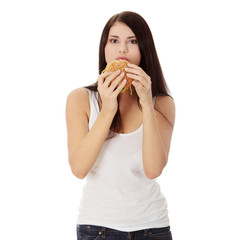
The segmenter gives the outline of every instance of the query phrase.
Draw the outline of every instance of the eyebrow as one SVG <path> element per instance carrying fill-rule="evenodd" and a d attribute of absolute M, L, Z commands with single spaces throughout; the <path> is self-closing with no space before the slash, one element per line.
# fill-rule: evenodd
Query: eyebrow
<path fill-rule="evenodd" d="M 118 37 L 120 36 L 114 35 L 110 35 L 110 37 L 120 38 Z M 136 38 L 136 36 L 130 36 L 128 37 L 127 38 L 127 39 Z"/>

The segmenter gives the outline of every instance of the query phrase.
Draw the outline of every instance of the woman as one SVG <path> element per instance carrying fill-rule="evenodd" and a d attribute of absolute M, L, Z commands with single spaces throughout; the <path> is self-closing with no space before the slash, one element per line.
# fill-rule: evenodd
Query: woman
<path fill-rule="evenodd" d="M 135 12 L 123 12 L 110 18 L 103 30 L 100 42 L 99 55 L 99 74 L 98 81 L 92 85 L 72 90 L 68 96 L 66 106 L 66 115 L 68 138 L 69 163 L 73 174 L 80 179 L 86 178 L 77 221 L 77 239 L 89 239 L 93 240 L 103 238 L 107 240 L 122 239 L 172 239 L 170 228 L 166 201 L 156 180 L 161 174 L 167 163 L 175 117 L 175 106 L 164 79 L 154 44 L 151 32 L 145 20 Z M 132 84 L 133 94 L 130 94 L 130 90 L 120 93 L 126 84 L 124 81 L 118 86 L 123 77 L 119 72 L 102 72 L 108 63 L 116 59 L 126 59 L 129 63 L 126 72 L 134 80 Z"/>

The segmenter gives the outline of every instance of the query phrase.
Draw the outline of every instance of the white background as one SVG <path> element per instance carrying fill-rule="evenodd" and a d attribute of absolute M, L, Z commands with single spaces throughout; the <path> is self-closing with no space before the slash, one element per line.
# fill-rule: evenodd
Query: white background
<path fill-rule="evenodd" d="M 239 151 L 240 118 L 239 114 L 240 50 L 239 24 L 240 20 L 237 1 L 190 0 L 174 1 L 82 1 L 62 0 L 16 1 L 6 0 L 0 2 L 0 110 L 1 114 L 0 135 L 0 192 L 0 239 L 48 240 L 53 239 L 65 240 L 76 239 L 75 225 L 81 192 L 84 181 L 73 176 L 68 165 L 65 113 L 66 98 L 71 90 L 91 84 L 96 81 L 98 74 L 98 51 L 100 36 L 104 25 L 111 16 L 125 10 L 135 11 L 143 16 L 151 28 L 165 77 L 175 101 L 176 107 L 176 121 L 168 164 L 158 181 L 167 200 L 172 233 L 175 240 L 230 239 L 240 239 L 238 227 L 240 222 L 239 169 L 240 156 Z"/>

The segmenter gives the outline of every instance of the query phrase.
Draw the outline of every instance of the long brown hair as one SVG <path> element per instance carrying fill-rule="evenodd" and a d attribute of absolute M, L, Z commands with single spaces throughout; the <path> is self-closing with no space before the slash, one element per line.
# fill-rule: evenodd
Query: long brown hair
<path fill-rule="evenodd" d="M 164 78 L 163 74 L 156 50 L 154 42 L 151 31 L 148 25 L 144 19 L 138 13 L 128 11 L 124 11 L 111 17 L 106 24 L 103 30 L 100 41 L 99 50 L 99 75 L 104 70 L 107 64 L 105 57 L 105 46 L 108 39 L 109 31 L 113 24 L 117 22 L 121 22 L 127 25 L 133 32 L 135 34 L 140 51 L 141 55 L 141 61 L 139 66 L 151 77 L 152 85 L 152 97 L 159 96 L 169 96 L 172 98 L 168 87 Z M 107 140 L 117 135 L 113 132 L 119 132 L 121 128 L 121 118 L 119 108 L 115 115 L 110 128 L 109 134 Z M 98 82 L 95 82 L 94 84 L 84 87 L 90 90 L 97 92 Z M 141 103 L 140 105 L 139 101 L 139 97 L 137 95 L 137 103 L 140 110 L 142 111 Z M 160 110 L 155 108 L 157 111 L 165 117 Z"/>

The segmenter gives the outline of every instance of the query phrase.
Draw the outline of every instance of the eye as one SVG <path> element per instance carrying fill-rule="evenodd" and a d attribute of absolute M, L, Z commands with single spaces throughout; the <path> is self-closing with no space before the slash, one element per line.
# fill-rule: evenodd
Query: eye
<path fill-rule="evenodd" d="M 131 42 L 129 43 L 133 44 L 137 44 L 137 40 L 135 39 L 129 41 Z"/>
<path fill-rule="evenodd" d="M 118 40 L 116 39 L 110 39 L 110 41 L 109 39 L 110 43 L 117 43 Z"/>

